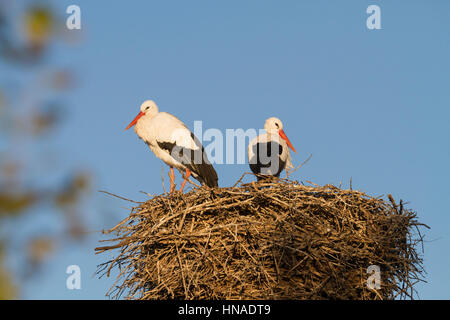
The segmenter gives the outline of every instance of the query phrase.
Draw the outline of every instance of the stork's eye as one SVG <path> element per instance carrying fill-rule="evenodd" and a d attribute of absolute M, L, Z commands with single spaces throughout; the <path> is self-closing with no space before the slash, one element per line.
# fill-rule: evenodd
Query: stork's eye
<path fill-rule="evenodd" d="M 276 126 L 278 130 L 279 128 L 279 124 L 277 123 L 275 123 Z"/>
<path fill-rule="evenodd" d="M 147 110 L 151 107 L 149 106 L 148 106 L 144 109 Z"/>

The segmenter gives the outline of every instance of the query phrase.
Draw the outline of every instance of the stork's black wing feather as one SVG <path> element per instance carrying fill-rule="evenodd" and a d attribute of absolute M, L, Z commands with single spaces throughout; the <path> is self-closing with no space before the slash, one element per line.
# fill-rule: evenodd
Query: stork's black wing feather
<path fill-rule="evenodd" d="M 252 147 L 252 151 L 253 155 L 252 159 L 249 159 L 249 166 L 253 173 L 257 174 L 270 175 L 274 176 L 279 177 L 282 171 L 286 167 L 286 162 L 281 160 L 280 157 L 283 151 L 283 146 L 277 142 L 273 141 L 267 142 L 261 142 L 255 143 Z M 277 149 L 278 153 L 276 153 Z"/>
<path fill-rule="evenodd" d="M 169 152 L 174 159 L 183 164 L 192 172 L 194 177 L 202 183 L 210 187 L 218 187 L 218 176 L 213 166 L 209 161 L 202 145 L 192 132 L 191 136 L 198 148 L 196 151 L 189 148 L 178 146 L 172 142 L 157 142 L 159 147 Z"/>

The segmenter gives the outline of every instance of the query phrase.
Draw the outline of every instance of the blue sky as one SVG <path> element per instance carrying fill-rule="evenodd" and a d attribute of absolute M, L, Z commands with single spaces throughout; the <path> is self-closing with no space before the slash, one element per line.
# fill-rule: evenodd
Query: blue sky
<path fill-rule="evenodd" d="M 195 120 L 203 120 L 203 128 L 261 128 L 268 117 L 277 116 L 283 121 L 286 133 L 298 152 L 292 156 L 294 165 L 302 162 L 312 153 L 312 159 L 293 175 L 295 180 L 348 185 L 351 178 L 354 187 L 376 196 L 390 193 L 397 199 L 403 199 L 431 229 L 426 231 L 425 255 L 426 283 L 416 286 L 421 299 L 449 299 L 450 237 L 450 218 L 447 203 L 450 187 L 450 161 L 448 120 L 450 115 L 450 1 L 364 1 L 254 1 L 85 1 L 57 1 L 63 15 L 67 5 L 79 4 L 82 15 L 82 44 L 75 46 L 58 46 L 51 58 L 54 63 L 74 69 L 79 79 L 78 87 L 67 95 L 69 117 L 59 135 L 49 142 L 67 153 L 65 164 L 68 168 L 86 166 L 95 174 L 95 190 L 106 190 L 136 200 L 145 200 L 146 196 L 140 192 L 161 193 L 161 168 L 167 169 L 131 130 L 124 132 L 124 128 L 135 116 L 141 103 L 147 99 L 154 99 L 161 111 L 172 112 L 192 128 Z M 24 298 L 47 299 L 103 299 L 113 279 L 99 280 L 93 275 L 97 265 L 108 256 L 95 256 L 92 251 L 102 236 L 94 231 L 112 227 L 97 217 L 106 210 L 111 217 L 107 223 L 114 223 L 127 216 L 129 204 L 99 193 L 94 195 L 88 214 L 92 232 L 82 246 L 74 246 L 59 252 L 45 267 L 42 275 L 32 280 L 23 290 Z M 231 186 L 249 168 L 245 165 L 216 165 L 220 186 Z M 80 265 L 82 273 L 82 290 L 67 290 L 65 269 L 70 264 Z M 381 30 L 368 30 L 366 8 L 373 3 L 381 7 Z M 42 218 L 43 225 L 52 223 Z"/>

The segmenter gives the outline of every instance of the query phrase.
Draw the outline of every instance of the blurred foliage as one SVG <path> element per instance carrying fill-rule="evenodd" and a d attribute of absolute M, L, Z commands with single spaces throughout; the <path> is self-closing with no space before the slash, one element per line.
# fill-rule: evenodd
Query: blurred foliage
<path fill-rule="evenodd" d="M 52 27 L 54 20 L 52 12 L 46 8 L 40 7 L 30 7 L 26 12 L 24 18 L 24 28 L 27 39 L 30 46 L 31 50 L 39 50 L 45 46 L 49 40 L 52 32 Z"/>
<path fill-rule="evenodd" d="M 78 173 L 70 178 L 62 188 L 55 196 L 55 204 L 62 209 L 66 208 L 71 207 L 76 204 L 82 192 L 88 188 L 89 182 L 89 175 L 86 173 Z"/>
<path fill-rule="evenodd" d="M 34 270 L 36 268 L 44 261 L 48 258 L 53 251 L 55 246 L 54 239 L 48 236 L 42 235 L 44 236 L 39 236 L 28 241 L 27 249 L 27 253 L 28 263 L 30 267 L 30 270 Z"/>
<path fill-rule="evenodd" d="M 6 270 L 4 266 L 0 263 L 0 300 L 11 299 L 17 298 L 17 294 L 18 294 L 16 285 L 13 282 L 10 274 L 8 270 Z M 0 262 L 3 261 L 4 257 L 4 253 L 2 249 L 4 248 L 0 247 Z"/>
<path fill-rule="evenodd" d="M 0 217 L 10 215 L 15 215 L 19 214 L 23 212 L 27 209 L 35 202 L 36 198 L 34 194 L 29 192 L 22 191 L 22 193 L 13 194 L 1 187 L 0 192 Z"/>
<path fill-rule="evenodd" d="M 42 134 L 51 129 L 61 120 L 60 107 L 55 104 L 50 104 L 38 110 L 33 110 L 30 119 L 29 127 L 31 128 L 31 133 L 36 136 Z"/>
<path fill-rule="evenodd" d="M 6 267 L 5 261 L 8 254 L 21 254 L 26 264 L 23 271 L 28 275 L 36 275 L 40 265 L 50 258 L 59 244 L 82 239 L 85 232 L 81 211 L 82 203 L 89 191 L 91 176 L 89 172 L 82 170 L 60 173 L 67 178 L 55 183 L 50 187 L 28 174 L 41 167 L 42 158 L 36 156 L 32 146 L 36 143 L 45 143 L 50 136 L 45 134 L 55 132 L 63 121 L 63 103 L 50 99 L 54 94 L 73 87 L 74 81 L 72 71 L 62 67 L 49 65 L 48 57 L 54 41 L 64 34 L 65 24 L 59 16 L 66 12 L 55 12 L 49 2 L 9 1 L 0 1 L 0 69 L 4 65 L 9 65 L 8 71 L 27 75 L 12 83 L 10 77 L 0 77 L 0 231 L 3 233 L 0 238 L 0 299 L 18 298 L 20 283 L 25 279 L 15 279 Z M 36 230 L 14 244 L 14 231 L 8 234 L 9 229 L 1 228 L 5 222 L 18 224 L 28 220 L 31 225 L 42 211 L 38 208 L 50 205 L 57 218 L 62 219 L 66 227 L 66 231 L 60 234 Z M 25 248 L 8 250 L 8 248 L 23 244 Z M 16 219 L 24 216 L 28 219 Z M 23 229 L 17 224 L 17 230 Z M 14 276 L 21 274 L 16 271 Z"/>

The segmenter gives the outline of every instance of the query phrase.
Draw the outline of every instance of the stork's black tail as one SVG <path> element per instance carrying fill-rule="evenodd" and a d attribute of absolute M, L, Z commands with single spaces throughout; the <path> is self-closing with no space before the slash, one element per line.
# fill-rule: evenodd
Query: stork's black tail
<path fill-rule="evenodd" d="M 212 164 L 205 162 L 201 164 L 197 164 L 196 166 L 198 177 L 197 179 L 204 185 L 206 185 L 209 187 L 218 187 L 218 177 L 216 172 Z"/>
<path fill-rule="evenodd" d="M 206 154 L 204 148 L 198 139 L 191 132 L 191 137 L 199 148 L 197 150 L 193 150 L 184 148 L 182 163 L 184 163 L 188 169 L 192 172 L 194 176 L 202 185 L 206 185 L 210 187 L 218 187 L 218 177 L 216 172 L 213 166 L 209 161 Z"/>

